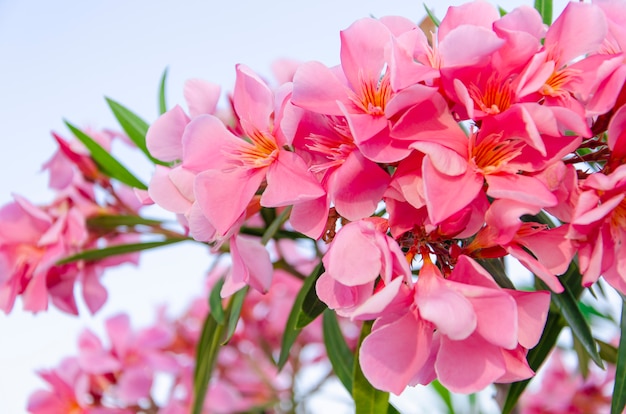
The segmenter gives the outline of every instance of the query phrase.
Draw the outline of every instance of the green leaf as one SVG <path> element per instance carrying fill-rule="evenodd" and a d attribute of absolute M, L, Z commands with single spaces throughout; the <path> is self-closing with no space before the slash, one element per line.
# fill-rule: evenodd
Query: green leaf
<path fill-rule="evenodd" d="M 565 321 L 562 316 L 556 305 L 553 309 L 551 305 L 547 318 L 546 325 L 538 344 L 528 352 L 527 357 L 528 363 L 531 369 L 536 372 L 548 356 L 556 344 L 557 339 L 561 331 L 565 325 Z M 566 273 L 560 276 L 560 281 L 567 290 L 575 299 L 579 298 L 583 291 L 582 283 L 582 276 L 576 261 L 572 261 Z M 518 400 L 530 381 L 530 379 L 511 384 L 503 408 L 503 414 L 507 414 L 511 412 L 517 403 Z M 540 214 L 536 216 L 544 223 L 549 218 Z M 546 286 L 539 279 L 535 279 L 537 283 Z M 553 299 L 556 294 L 552 294 Z"/>
<path fill-rule="evenodd" d="M 212 372 L 214 368 L 220 345 L 220 339 L 224 330 L 224 325 L 219 325 L 212 315 L 208 314 L 205 319 L 200 339 L 197 346 L 196 353 L 196 365 L 194 371 L 194 388 L 193 405 L 192 414 L 201 414 L 203 410 L 203 406 Z"/>
<path fill-rule="evenodd" d="M 324 342 L 329 360 L 334 372 L 349 393 L 352 394 L 352 380 L 354 361 L 354 357 L 353 353 L 348 346 L 338 323 L 335 312 L 329 308 L 324 311 L 322 323 Z"/>
<path fill-rule="evenodd" d="M 441 23 L 441 22 L 434 14 L 426 5 L 427 4 L 423 3 L 423 6 L 425 10 L 429 17 L 435 25 L 437 27 L 439 27 Z"/>
<path fill-rule="evenodd" d="M 614 346 L 598 339 L 595 339 L 599 346 L 599 351 L 600 355 L 604 361 L 608 362 L 608 363 L 616 365 L 618 357 L 618 349 Z"/>
<path fill-rule="evenodd" d="M 597 345 L 592 335 L 591 330 L 587 321 L 583 315 L 579 307 L 576 299 L 567 283 L 564 283 L 564 292 L 560 294 L 551 293 L 551 298 L 558 308 L 561 314 L 571 329 L 573 335 L 580 343 L 582 347 L 590 357 L 600 368 L 604 367 L 602 360 L 598 352 Z"/>
<path fill-rule="evenodd" d="M 584 349 L 581 343 L 576 336 L 573 336 L 573 348 L 577 356 L 578 360 L 578 370 L 583 378 L 584 379 L 588 378 L 589 370 L 589 365 L 590 357 Z"/>
<path fill-rule="evenodd" d="M 92 261 L 114 256 L 137 252 L 189 240 L 188 238 L 171 238 L 161 241 L 145 242 L 129 244 L 122 244 L 98 249 L 86 250 L 58 261 L 56 264 L 59 265 L 70 263 L 81 260 Z"/>
<path fill-rule="evenodd" d="M 169 165 L 166 163 L 158 160 L 152 157 L 147 148 L 146 143 L 146 136 L 149 126 L 146 122 L 134 113 L 119 103 L 107 97 L 106 100 L 110 108 L 124 131 L 133 143 L 154 163 L 162 165 Z"/>
<path fill-rule="evenodd" d="M 503 288 L 510 289 L 516 289 L 513 283 L 508 277 L 503 262 L 499 259 L 477 259 L 478 263 L 489 272 L 498 285 Z"/>
<path fill-rule="evenodd" d="M 121 226 L 134 226 L 138 225 L 153 226 L 159 226 L 163 223 L 161 220 L 149 219 L 140 216 L 130 215 L 109 215 L 106 214 L 89 217 L 86 221 L 88 227 L 93 228 L 103 228 L 107 229 L 114 228 Z"/>
<path fill-rule="evenodd" d="M 327 309 L 327 305 L 319 299 L 316 293 L 316 288 L 315 283 L 324 271 L 324 267 L 321 262 L 315 269 L 314 271 L 307 279 L 314 278 L 313 282 L 310 284 L 303 300 L 302 306 L 296 323 L 296 328 L 301 329 L 303 328 L 314 320 Z"/>
<path fill-rule="evenodd" d="M 234 294 L 231 299 L 230 306 L 230 310 L 228 320 L 226 335 L 224 339 L 221 344 L 223 345 L 227 343 L 231 338 L 236 328 L 240 315 L 244 300 L 250 286 L 246 286 Z"/>
<path fill-rule="evenodd" d="M 617 414 L 622 413 L 626 404 L 626 298 L 622 296 L 621 330 L 621 335 L 618 349 L 615 379 L 611 408 L 611 414 Z"/>
<path fill-rule="evenodd" d="M 538 344 L 528 352 L 527 359 L 530 367 L 536 372 L 555 346 L 558 337 L 564 325 L 563 321 L 560 314 L 551 310 L 549 311 L 545 328 Z M 529 383 L 530 379 L 511 383 L 502 411 L 503 414 L 510 414 L 515 407 L 519 398 Z"/>
<path fill-rule="evenodd" d="M 283 335 L 279 357 L 277 364 L 279 370 L 283 368 L 289 356 L 290 350 L 301 330 L 301 328 L 297 328 L 297 323 L 300 317 L 304 300 L 308 292 L 318 278 L 309 276 L 304 281 L 302 286 L 295 299 L 294 304 L 290 312 Z M 316 275 L 324 265 L 320 262 L 312 272 L 311 275 Z"/>
<path fill-rule="evenodd" d="M 266 232 L 262 235 L 261 244 L 266 245 L 274 236 L 280 228 L 286 221 L 289 217 L 290 211 L 291 213 L 292 206 L 288 206 L 283 210 L 279 216 L 275 218 L 272 222 L 267 228 Z"/>
<path fill-rule="evenodd" d="M 135 188 L 146 190 L 147 186 L 138 179 L 116 159 L 103 148 L 92 138 L 76 127 L 67 121 L 64 122 L 78 140 L 82 142 L 88 150 L 101 171 L 106 175 L 112 178 L 116 179 L 122 183 Z"/>
<path fill-rule="evenodd" d="M 215 284 L 212 288 L 209 297 L 209 305 L 211 314 L 218 324 L 223 325 L 225 322 L 225 316 L 224 309 L 222 305 L 222 299 L 220 293 L 225 280 L 222 276 Z"/>
<path fill-rule="evenodd" d="M 534 8 L 539 12 L 542 17 L 543 22 L 547 25 L 549 25 L 552 23 L 552 19 L 553 7 L 552 0 L 535 0 L 534 4 Z"/>
<path fill-rule="evenodd" d="M 387 409 L 387 414 L 402 414 L 390 403 L 389 402 Z"/>
<path fill-rule="evenodd" d="M 504 17 L 508 12 L 503 8 L 500 6 L 498 6 L 498 10 L 500 15 L 500 17 Z"/>
<path fill-rule="evenodd" d="M 375 414 L 387 412 L 389 408 L 389 393 L 381 391 L 373 387 L 364 375 L 358 362 L 358 355 L 361 344 L 365 338 L 371 331 L 372 325 L 372 321 L 366 321 L 363 324 L 356 354 L 353 372 L 353 381 L 352 396 L 355 403 L 355 414 Z"/>
<path fill-rule="evenodd" d="M 166 81 L 168 73 L 168 68 L 166 67 L 163 72 L 160 83 L 159 92 L 159 112 L 162 116 L 167 110 L 166 97 L 165 87 L 166 85 Z"/>
<path fill-rule="evenodd" d="M 452 397 L 450 391 L 441 384 L 438 380 L 433 380 L 431 384 L 433 388 L 437 393 L 440 397 L 446 406 L 449 414 L 454 414 L 454 409 L 452 401 Z"/>

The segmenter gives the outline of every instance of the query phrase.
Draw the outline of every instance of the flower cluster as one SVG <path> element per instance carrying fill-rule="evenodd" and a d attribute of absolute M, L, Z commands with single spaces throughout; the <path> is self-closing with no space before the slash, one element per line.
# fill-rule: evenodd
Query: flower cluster
<path fill-rule="evenodd" d="M 577 253 L 585 287 L 603 275 L 613 287 L 625 293 L 626 273 L 623 269 L 626 207 L 623 127 L 626 117 L 621 90 L 626 74 L 622 48 L 626 42 L 619 24 L 626 14 L 622 2 L 570 3 L 549 28 L 535 9 L 522 6 L 502 16 L 490 4 L 478 1 L 450 8 L 430 38 L 414 23 L 402 17 L 363 18 L 341 32 L 340 65 L 330 68 L 316 61 L 299 64 L 285 82 L 273 88 L 246 66 L 238 64 L 230 112 L 215 112 L 220 88 L 200 80 L 189 81 L 184 89 L 190 113 L 177 106 L 160 117 L 149 129 L 146 143 L 154 156 L 172 164 L 158 168 L 148 188 L 154 202 L 179 215 L 194 238 L 219 246 L 229 242 L 233 261 L 242 265 L 230 275 L 221 293 L 227 297 L 247 284 L 262 293 L 271 288 L 271 261 L 260 243 L 243 238 L 242 231 L 261 210 L 291 208 L 287 226 L 315 240 L 332 241 L 323 258 L 325 272 L 317 283 L 318 297 L 339 314 L 356 319 L 375 320 L 371 335 L 364 340 L 359 359 L 366 377 L 379 389 L 400 393 L 409 384 L 428 383 L 436 378 L 452 391 L 471 393 L 493 382 L 513 382 L 534 375 L 524 356 L 539 340 L 548 310 L 549 292 L 523 292 L 501 288 L 476 260 L 514 256 L 556 294 L 564 291 L 559 279 Z M 549 213 L 553 219 L 537 219 L 538 213 Z"/>
<path fill-rule="evenodd" d="M 133 333 L 125 315 L 107 321 L 108 346 L 89 331 L 80 336 L 78 357 L 65 360 L 59 369 L 41 374 L 53 389 L 32 395 L 30 412 L 163 413 L 243 411 L 293 400 L 294 378 L 303 358 L 283 369 L 285 358 L 324 343 L 327 353 L 314 351 L 312 361 L 329 359 L 339 379 L 356 397 L 384 392 L 401 393 L 406 387 L 436 381 L 451 392 L 474 393 L 493 383 L 512 383 L 532 377 L 566 323 L 590 360 L 603 364 L 578 301 L 583 291 L 603 277 L 614 289 L 626 295 L 626 37 L 626 3 L 619 0 L 599 0 L 591 3 L 571 2 L 550 26 L 536 9 L 524 6 L 504 13 L 482 0 L 451 8 L 430 34 L 405 17 L 363 18 L 341 32 L 340 64 L 330 68 L 319 62 L 279 62 L 275 84 L 239 63 L 227 108 L 220 108 L 221 87 L 196 78 L 185 83 L 186 110 L 177 105 L 168 110 L 162 95 L 162 115 L 149 126 L 118 103 L 108 102 L 126 134 L 156 167 L 147 187 L 107 152 L 112 133 L 89 134 L 68 126 L 87 149 L 54 135 L 61 149 L 46 165 L 58 198 L 49 206 L 37 207 L 20 197 L 0 210 L 0 309 L 9 312 L 18 294 L 29 311 L 45 310 L 48 300 L 69 313 L 77 313 L 72 289 L 80 280 L 85 301 L 93 313 L 107 298 L 99 279 L 104 267 L 136 259 L 135 252 L 185 240 L 195 240 L 230 262 L 211 271 L 207 302 L 199 300 L 183 318 L 173 321 L 162 315 L 154 327 Z M 534 286 L 519 290 L 505 272 L 504 258 L 516 259 L 534 275 Z M 141 217 L 139 207 L 153 203 L 175 215 L 183 230 L 171 230 L 161 221 Z M 337 326 L 328 308 L 363 329 L 358 344 Z M 168 375 L 172 386 L 164 403 L 155 396 L 154 377 Z M 320 315 L 325 311 L 323 340 L 319 331 Z M 161 236 L 158 242 L 146 242 L 144 235 Z M 509 406 L 520 396 L 510 393 Z M 227 342 L 218 354 L 216 343 Z"/>
<path fill-rule="evenodd" d="M 161 309 L 153 326 L 138 330 L 132 329 L 128 316 L 123 314 L 108 319 L 105 324 L 107 343 L 87 329 L 79 337 L 77 355 L 63 360 L 57 368 L 41 371 L 40 375 L 49 388 L 36 391 L 29 400 L 28 409 L 32 414 L 73 413 L 127 414 L 140 413 L 185 414 L 190 413 L 193 401 L 195 357 L 203 323 L 209 311 L 206 299 L 200 297 L 192 301 L 187 311 L 176 319 L 168 318 Z M 221 351 L 207 393 L 207 400 L 201 413 L 225 413 L 272 409 L 279 406 L 283 409 L 303 400 L 305 395 L 293 395 L 295 376 L 309 365 L 325 361 L 319 324 L 309 325 L 292 348 L 290 364 L 279 372 L 270 357 L 280 346 L 281 333 L 285 324 L 292 298 L 297 292 L 300 282 L 281 271 L 276 271 L 272 292 L 266 295 L 253 292 L 248 296 L 237 328 L 229 342 Z M 209 275 L 209 289 L 218 279 L 225 269 L 217 268 Z M 298 357 L 304 347 L 308 348 L 308 357 Z"/>
<path fill-rule="evenodd" d="M 73 314 L 79 314 L 73 291 L 77 282 L 82 286 L 82 296 L 87 307 L 93 314 L 106 302 L 107 293 L 100 280 L 106 268 L 124 263 L 137 263 L 139 257 L 135 254 L 128 254 L 95 261 L 75 261 L 62 264 L 61 260 L 84 251 L 131 243 L 139 240 L 136 234 L 113 231 L 89 222 L 90 218 L 128 214 L 137 215 L 141 205 L 129 187 L 113 185 L 108 177 L 100 172 L 84 146 L 78 141 L 70 142 L 53 133 L 59 149 L 43 168 L 49 172 L 49 187 L 56 192 L 54 200 L 49 205 L 37 206 L 20 195 L 14 195 L 14 201 L 0 208 L 0 309 L 8 314 L 12 309 L 17 296 L 21 296 L 25 310 L 36 312 L 46 310 L 50 301 L 62 311 Z M 121 135 L 108 131 L 91 133 L 93 137 L 105 148 L 110 149 L 112 140 L 117 137 L 123 139 Z"/>

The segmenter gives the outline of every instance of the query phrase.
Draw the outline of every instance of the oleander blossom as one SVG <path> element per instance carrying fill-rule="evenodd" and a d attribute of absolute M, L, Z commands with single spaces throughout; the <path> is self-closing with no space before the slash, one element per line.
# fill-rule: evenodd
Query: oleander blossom
<path fill-rule="evenodd" d="M 339 65 L 281 60 L 274 65 L 277 82 L 269 82 L 245 64 L 236 64 L 234 86 L 224 95 L 220 86 L 194 78 L 184 85 L 186 107 L 161 105 L 162 114 L 146 129 L 139 118 L 119 105 L 111 106 L 126 134 L 70 128 L 79 141 L 52 134 L 60 149 L 46 164 L 53 201 L 37 205 L 18 195 L 0 209 L 0 309 L 8 314 L 20 300 L 27 311 L 40 312 L 52 304 L 66 313 L 77 314 L 76 286 L 91 313 L 101 308 L 108 295 L 101 281 L 105 268 L 137 260 L 140 251 L 183 241 L 205 248 L 210 268 L 206 288 L 182 316 L 173 319 L 161 309 L 153 326 L 136 330 L 124 314 L 107 319 L 103 338 L 88 330 L 79 335 L 77 355 L 40 374 L 48 388 L 33 393 L 27 409 L 34 414 L 61 412 L 95 414 L 268 412 L 307 409 L 299 380 L 311 365 L 327 373 L 314 390 L 334 374 L 355 395 L 372 395 L 370 387 L 400 395 L 407 387 L 437 383 L 454 393 L 472 394 L 496 383 L 512 383 L 532 378 L 553 338 L 570 326 L 581 361 L 624 357 L 596 339 L 594 320 L 587 315 L 604 313 L 584 296 L 589 289 L 598 305 L 608 294 L 602 281 L 626 295 L 626 7 L 621 0 L 570 2 L 552 24 L 544 24 L 545 12 L 526 6 L 504 11 L 480 0 L 451 8 L 428 29 L 402 16 L 365 17 L 340 32 Z M 155 168 L 147 186 L 111 154 L 111 143 L 119 140 L 136 147 Z M 571 403 L 564 411 L 585 406 L 578 398 L 581 381 L 565 382 L 562 365 L 549 380 L 562 382 Z M 197 376 L 196 361 L 209 351 L 215 362 L 211 372 Z M 174 220 L 144 216 L 143 204 L 166 210 Z M 162 377 L 169 378 L 167 393 L 157 390 Z M 602 390 L 595 388 L 598 406 L 607 402 Z M 349 374 L 362 372 L 367 381 L 351 379 Z M 518 263 L 532 275 L 517 275 Z"/>

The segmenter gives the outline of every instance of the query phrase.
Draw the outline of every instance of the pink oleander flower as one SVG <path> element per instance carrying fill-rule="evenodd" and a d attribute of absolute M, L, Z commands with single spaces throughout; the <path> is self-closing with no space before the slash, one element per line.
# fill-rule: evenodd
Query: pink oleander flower
<path fill-rule="evenodd" d="M 74 414 L 134 414 L 134 411 L 127 409 L 100 407 L 94 406 L 93 395 L 89 394 L 89 378 L 80 368 L 76 358 L 67 358 L 62 361 L 57 369 L 38 372 L 51 388 L 50 390 L 38 390 L 31 395 L 28 401 L 27 409 L 30 414 L 57 414 L 61 413 Z"/>
<path fill-rule="evenodd" d="M 418 30 L 415 25 L 400 17 L 386 17 L 379 20 L 368 18 L 359 20 L 341 33 L 341 67 L 329 68 L 318 62 L 308 62 L 301 65 L 294 75 L 292 103 L 298 107 L 320 114 L 345 117 L 353 141 L 365 157 L 376 162 L 395 162 L 404 158 L 411 152 L 408 147 L 412 140 L 396 139 L 390 134 L 390 122 L 403 111 L 427 99 L 435 89 L 416 83 L 401 90 L 394 90 L 391 81 L 395 63 L 394 58 L 388 53 L 393 42 L 404 34 Z"/>
<path fill-rule="evenodd" d="M 280 90 L 275 101 L 274 94 L 264 82 L 246 66 L 238 65 L 233 104 L 245 136 L 240 138 L 232 134 L 220 120 L 209 115 L 196 117 L 187 127 L 189 144 L 204 147 L 203 154 L 211 154 L 204 161 L 206 169 L 196 176 L 193 190 L 202 213 L 220 236 L 227 234 L 245 213 L 248 206 L 259 189 L 264 186 L 260 201 L 261 205 L 267 207 L 282 207 L 318 198 L 324 195 L 324 190 L 309 171 L 304 161 L 295 153 L 284 148 L 290 145 L 280 127 L 288 91 Z"/>
<path fill-rule="evenodd" d="M 326 228 L 329 217 L 329 209 L 332 204 L 339 215 L 349 220 L 354 221 L 371 216 L 375 211 L 382 196 L 390 181 L 390 175 L 384 168 L 363 156 L 352 138 L 346 119 L 342 117 L 322 115 L 296 108 L 301 112 L 294 144 L 297 153 L 302 154 L 303 158 L 308 159 L 309 168 L 318 178 L 326 193 L 320 198 L 294 205 L 289 221 L 295 229 L 318 240 Z"/>
<path fill-rule="evenodd" d="M 150 397 L 154 375 L 158 371 L 173 373 L 177 372 L 178 366 L 172 355 L 168 355 L 164 350 L 170 345 L 174 337 L 171 331 L 165 327 L 157 326 L 137 332 L 132 332 L 129 319 L 125 314 L 107 319 L 105 325 L 111 348 L 105 348 L 101 342 L 93 333 L 86 331 L 82 334 L 79 340 L 79 360 L 81 368 L 84 372 L 99 378 L 99 384 L 103 384 L 103 392 L 107 392 L 114 399 L 125 405 L 132 405 Z"/>
<path fill-rule="evenodd" d="M 580 269 L 583 276 L 583 285 L 590 286 L 602 275 L 615 288 L 621 292 L 626 293 L 626 220 L 626 165 L 622 165 L 609 174 L 595 173 L 585 179 L 581 185 L 582 189 L 567 236 L 574 242 L 578 250 Z"/>
<path fill-rule="evenodd" d="M 347 224 L 338 232 L 323 259 L 325 271 L 316 283 L 317 296 L 340 316 L 362 319 L 370 319 L 380 316 L 383 311 L 389 312 L 389 307 L 402 307 L 402 303 L 392 303 L 400 291 L 412 288 L 411 272 L 403 253 L 395 240 L 385 234 L 388 225 L 384 219 L 370 218 Z"/>
<path fill-rule="evenodd" d="M 522 292 L 500 288 L 482 267 L 466 256 L 460 256 L 452 272 L 445 279 L 439 269 L 424 255 L 424 262 L 413 290 L 408 295 L 412 303 L 401 315 L 384 314 L 374 322 L 371 334 L 363 341 L 359 358 L 364 374 L 375 387 L 399 394 L 407 385 L 426 384 L 437 378 L 450 391 L 465 393 L 475 392 L 494 382 L 512 382 L 531 377 L 533 373 L 526 362 L 525 353 L 538 342 L 546 319 L 549 302 L 549 292 Z"/>
<path fill-rule="evenodd" d="M 550 356 L 546 365 L 542 370 L 543 375 L 535 390 L 530 389 L 523 394 L 519 403 L 520 414 L 566 414 L 609 413 L 611 405 L 611 395 L 615 373 L 614 366 L 610 365 L 606 372 L 593 365 L 590 366 L 590 374 L 584 379 L 577 367 L 572 367 L 566 364 L 565 359 L 566 353 L 558 349 Z"/>

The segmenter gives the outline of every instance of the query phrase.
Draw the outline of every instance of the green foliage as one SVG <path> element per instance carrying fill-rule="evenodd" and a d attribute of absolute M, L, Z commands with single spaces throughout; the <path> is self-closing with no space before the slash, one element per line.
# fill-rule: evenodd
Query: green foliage
<path fill-rule="evenodd" d="M 297 338 L 303 327 L 298 328 L 298 322 L 300 319 L 305 298 L 311 289 L 314 289 L 315 283 L 324 271 L 323 264 L 320 262 L 312 272 L 305 280 L 300 290 L 296 296 L 294 303 L 289 315 L 283 335 L 281 345 L 281 349 L 277 363 L 278 368 L 282 369 L 287 362 L 291 348 Z M 304 318 L 309 318 L 305 316 Z"/>
<path fill-rule="evenodd" d="M 534 4 L 534 8 L 539 12 L 542 17 L 543 22 L 548 25 L 552 24 L 553 4 L 552 0 L 535 0 Z"/>
<path fill-rule="evenodd" d="M 138 243 L 117 245 L 103 248 L 99 248 L 90 250 L 86 250 L 74 255 L 65 258 L 57 262 L 57 265 L 61 265 L 70 263 L 81 260 L 91 261 L 104 259 L 104 258 L 142 251 L 164 246 L 185 241 L 191 239 L 185 238 L 170 238 L 160 241 L 144 242 Z"/>
<path fill-rule="evenodd" d="M 141 189 L 146 190 L 147 186 L 137 178 L 125 167 L 103 148 L 92 138 L 82 131 L 67 121 L 64 122 L 78 140 L 82 142 L 90 153 L 93 159 L 102 173 L 111 178 L 115 179 L 128 186 Z"/>
<path fill-rule="evenodd" d="M 323 334 L 326 351 L 334 372 L 349 393 L 352 394 L 352 377 L 354 362 L 354 357 L 353 353 L 348 346 L 342 333 L 334 311 L 330 309 L 325 309 L 323 316 Z"/>
<path fill-rule="evenodd" d="M 372 321 L 366 321 L 363 325 L 357 349 L 353 371 L 352 390 L 352 396 L 355 403 L 355 414 L 375 414 L 387 412 L 389 408 L 389 393 L 381 391 L 373 387 L 364 375 L 358 362 L 359 351 L 361 344 L 365 338 L 371 331 L 372 325 Z"/>
<path fill-rule="evenodd" d="M 137 115 L 119 103 L 109 98 L 106 98 L 107 103 L 124 131 L 129 138 L 146 156 L 149 160 L 156 164 L 165 165 L 169 165 L 166 163 L 158 160 L 151 156 L 146 145 L 146 136 L 149 126 L 146 122 Z"/>
<path fill-rule="evenodd" d="M 623 412 L 626 405 L 626 299 L 622 294 L 621 330 L 620 337 L 620 341 L 617 354 L 617 360 L 615 378 L 611 408 L 611 414 L 618 414 Z"/>

